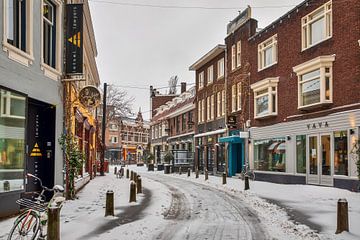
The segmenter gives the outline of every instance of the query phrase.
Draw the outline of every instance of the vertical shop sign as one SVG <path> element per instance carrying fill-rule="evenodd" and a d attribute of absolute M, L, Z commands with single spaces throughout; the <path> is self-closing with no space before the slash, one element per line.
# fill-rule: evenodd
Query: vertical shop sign
<path fill-rule="evenodd" d="M 83 4 L 66 4 L 66 37 L 65 41 L 66 53 L 66 64 L 65 68 L 66 74 L 83 74 Z"/>

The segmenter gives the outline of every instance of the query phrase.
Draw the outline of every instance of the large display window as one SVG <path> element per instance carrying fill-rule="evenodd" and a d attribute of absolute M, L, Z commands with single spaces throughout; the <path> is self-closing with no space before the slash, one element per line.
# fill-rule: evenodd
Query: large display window
<path fill-rule="evenodd" d="M 302 174 L 306 173 L 306 135 L 300 135 L 296 136 L 296 172 Z"/>
<path fill-rule="evenodd" d="M 334 169 L 335 175 L 343 175 L 348 176 L 348 140 L 347 131 L 335 131 L 334 134 Z"/>
<path fill-rule="evenodd" d="M 23 96 L 14 92 L 0 88 L 0 193 L 2 192 L 20 190 L 24 189 L 24 173 L 25 151 L 25 126 L 26 98 Z"/>
<path fill-rule="evenodd" d="M 286 160 L 286 149 L 285 138 L 275 138 L 277 139 L 255 140 L 254 143 L 254 164 L 255 170 L 265 171 L 285 172 L 286 168 L 285 164 Z"/>

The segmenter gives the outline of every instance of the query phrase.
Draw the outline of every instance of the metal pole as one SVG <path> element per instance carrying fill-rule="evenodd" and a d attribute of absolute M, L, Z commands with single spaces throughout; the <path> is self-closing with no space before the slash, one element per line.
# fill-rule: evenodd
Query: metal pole
<path fill-rule="evenodd" d="M 104 83 L 103 103 L 102 128 L 102 145 L 103 145 L 101 157 L 100 175 L 103 176 L 104 176 L 104 166 L 105 150 L 106 146 L 105 145 L 105 138 L 106 120 L 106 108 L 107 100 L 106 102 L 107 90 L 107 83 Z"/>

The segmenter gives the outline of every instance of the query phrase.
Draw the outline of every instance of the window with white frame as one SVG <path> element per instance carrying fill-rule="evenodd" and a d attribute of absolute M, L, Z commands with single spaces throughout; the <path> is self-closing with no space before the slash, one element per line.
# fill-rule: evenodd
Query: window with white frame
<path fill-rule="evenodd" d="M 114 143 L 118 143 L 118 137 L 116 136 L 111 136 L 111 141 L 110 139 L 111 143 L 116 144 Z"/>
<path fill-rule="evenodd" d="M 208 85 L 212 83 L 213 81 L 213 74 L 214 76 L 213 71 L 213 66 L 212 64 L 209 68 L 208 66 L 207 73 L 207 83 Z"/>
<path fill-rule="evenodd" d="M 332 103 L 333 81 L 332 66 L 335 59 L 334 54 L 329 56 L 321 56 L 309 61 L 299 65 L 293 68 L 293 71 L 297 74 L 298 78 L 298 109 L 314 106 L 314 105 Z"/>
<path fill-rule="evenodd" d="M 201 105 L 202 101 L 200 99 L 198 102 L 198 123 L 201 123 L 202 121 L 201 116 L 202 118 L 202 109 Z"/>
<path fill-rule="evenodd" d="M 277 87 L 279 80 L 279 78 L 267 78 L 263 80 L 258 82 L 251 85 L 251 89 L 253 90 L 254 94 L 254 114 L 255 118 L 260 118 L 272 116 L 276 116 L 277 114 Z"/>
<path fill-rule="evenodd" d="M 220 117 L 222 113 L 221 108 L 221 92 L 218 92 L 217 95 L 217 117 Z"/>
<path fill-rule="evenodd" d="M 224 77 L 224 58 L 223 58 L 219 60 L 217 64 L 217 77 L 218 79 Z"/>
<path fill-rule="evenodd" d="M 56 27 L 56 5 L 50 1 L 46 0 L 44 0 L 43 3 L 43 55 L 43 59 L 44 63 L 53 68 L 56 68 L 56 37 L 57 39 L 56 32 L 57 34 Z"/>
<path fill-rule="evenodd" d="M 202 99 L 201 108 L 202 106 L 202 110 L 201 117 L 203 123 L 205 120 L 205 99 Z"/>
<path fill-rule="evenodd" d="M 236 66 L 236 46 L 234 45 L 232 45 L 231 50 L 231 69 L 234 70 Z"/>
<path fill-rule="evenodd" d="M 118 129 L 118 128 L 117 124 L 112 124 L 114 123 L 110 124 L 109 129 L 112 131 L 117 131 Z"/>
<path fill-rule="evenodd" d="M 237 47 L 236 62 L 236 67 L 240 67 L 241 65 L 241 41 L 238 41 L 237 43 Z"/>
<path fill-rule="evenodd" d="M 242 85 L 239 81 L 239 83 L 237 83 L 237 110 L 241 110 L 241 105 L 242 101 L 241 96 L 242 98 Z"/>
<path fill-rule="evenodd" d="M 263 69 L 273 65 L 277 63 L 278 55 L 277 38 L 277 34 L 276 34 L 258 45 L 258 69 L 259 71 Z"/>
<path fill-rule="evenodd" d="M 236 84 L 233 84 L 231 90 L 232 88 L 232 95 L 231 93 L 232 98 L 230 99 L 232 99 L 231 106 L 232 112 L 235 112 L 237 109 L 236 105 L 237 101 L 237 99 Z"/>
<path fill-rule="evenodd" d="M 215 109 L 215 95 L 211 95 L 211 110 L 210 115 L 211 115 L 210 119 L 213 120 L 215 116 L 215 111 L 214 113 Z"/>
<path fill-rule="evenodd" d="M 329 1 L 306 16 L 302 18 L 302 50 L 306 49 L 315 45 L 327 39 L 332 37 L 332 1 Z"/>
<path fill-rule="evenodd" d="M 3 19 L 4 23 L 3 42 L 3 49 L 8 52 L 8 57 L 24 65 L 28 66 L 33 60 L 33 41 L 32 37 L 33 33 L 33 0 L 4 0 L 3 2 L 4 14 Z"/>
<path fill-rule="evenodd" d="M 198 74 L 198 79 L 199 85 L 198 89 L 202 89 L 204 86 L 204 73 L 202 70 L 202 72 Z"/>
<path fill-rule="evenodd" d="M 210 97 L 207 97 L 206 101 L 207 99 L 207 113 L 206 111 L 207 116 L 207 120 L 210 120 L 211 118 L 211 106 Z"/>
<path fill-rule="evenodd" d="M 0 113 L 3 118 L 24 119 L 25 119 L 25 108 L 22 107 L 25 105 L 25 97 L 22 96 L 12 92 L 4 90 L 1 90 L 1 105 L 0 107 L 1 111 Z"/>
<path fill-rule="evenodd" d="M 223 90 L 222 93 L 222 99 L 221 97 L 222 101 L 222 108 L 221 106 L 222 112 L 222 116 L 226 115 L 225 114 L 225 90 Z"/>

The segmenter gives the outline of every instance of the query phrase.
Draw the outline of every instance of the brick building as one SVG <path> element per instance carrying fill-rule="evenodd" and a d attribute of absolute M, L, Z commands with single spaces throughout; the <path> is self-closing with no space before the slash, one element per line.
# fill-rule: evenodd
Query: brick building
<path fill-rule="evenodd" d="M 172 151 L 174 158 L 173 164 L 176 166 L 189 166 L 193 164 L 194 152 L 194 109 L 195 107 L 193 102 L 195 97 L 195 89 L 194 87 L 186 91 L 186 87 L 185 83 L 182 83 L 181 94 L 165 104 L 160 106 L 156 109 L 156 113 L 151 120 L 151 150 L 155 157 L 155 162 L 159 164 L 164 162 L 163 156 L 165 152 Z"/>
<path fill-rule="evenodd" d="M 242 147 L 249 142 L 249 155 L 251 168 L 256 170 L 256 179 L 285 183 L 318 184 L 353 189 L 356 184 L 356 157 L 352 150 L 359 135 L 360 115 L 360 99 L 358 82 L 360 78 L 360 50 L 359 46 L 360 30 L 360 2 L 355 0 L 344 1 L 314 1 L 308 0 L 300 4 L 262 30 L 257 30 L 257 21 L 251 18 L 250 8 L 238 16 L 228 27 L 228 35 L 226 39 L 227 59 L 227 112 L 237 117 L 237 130 L 243 130 L 246 121 L 251 122 L 249 141 L 244 141 L 240 133 L 235 135 Z M 244 161 L 244 154 L 240 150 L 240 154 L 236 157 L 239 168 L 235 168 L 235 173 L 240 171 Z M 232 160 L 229 152 L 229 165 Z"/>
<path fill-rule="evenodd" d="M 218 139 L 226 134 L 225 121 L 225 91 L 224 87 L 225 81 L 225 45 L 217 45 L 192 65 L 190 66 L 190 70 L 195 71 L 196 81 L 196 106 L 195 110 L 196 114 L 195 129 L 195 136 L 196 152 L 195 150 L 196 167 L 200 170 L 208 169 L 209 172 L 225 171 L 224 144 L 218 144 Z"/>

